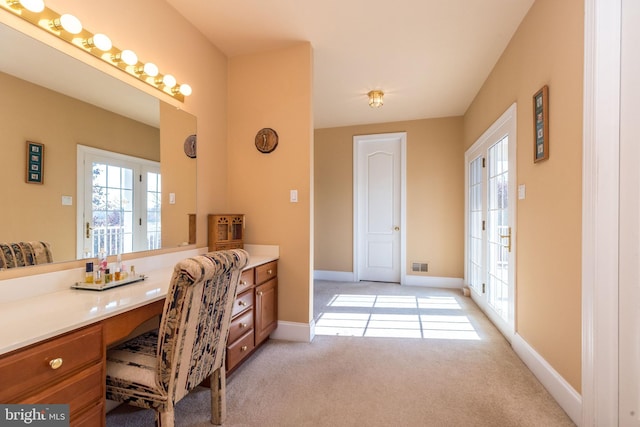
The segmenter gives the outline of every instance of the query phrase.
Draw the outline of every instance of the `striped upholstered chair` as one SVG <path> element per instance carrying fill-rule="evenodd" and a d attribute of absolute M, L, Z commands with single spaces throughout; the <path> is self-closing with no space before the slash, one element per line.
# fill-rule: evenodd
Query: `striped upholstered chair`
<path fill-rule="evenodd" d="M 50 245 L 48 242 L 33 241 L 31 242 L 0 243 L 0 269 L 4 269 L 44 264 L 53 262 L 53 258 Z"/>
<path fill-rule="evenodd" d="M 156 426 L 174 426 L 174 405 L 191 390 L 209 377 L 211 386 L 211 423 L 222 424 L 225 416 L 225 350 L 233 303 L 241 273 L 248 260 L 248 255 L 243 249 L 213 252 L 183 260 L 175 266 L 158 329 L 132 339 L 107 351 L 107 361 L 106 398 L 145 408 L 153 408 L 156 412 Z"/>

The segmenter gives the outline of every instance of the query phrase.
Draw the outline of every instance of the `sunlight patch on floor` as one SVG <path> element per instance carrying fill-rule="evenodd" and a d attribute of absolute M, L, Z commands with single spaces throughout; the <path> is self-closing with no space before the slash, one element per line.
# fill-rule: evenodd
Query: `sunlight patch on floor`
<path fill-rule="evenodd" d="M 425 339 L 474 340 L 481 340 L 467 316 L 463 314 L 426 314 L 434 310 L 461 310 L 459 303 L 452 297 L 379 296 L 375 295 L 336 295 L 327 305 L 326 309 L 316 321 L 315 334 L 320 335 L 368 337 L 392 337 Z M 380 310 L 394 311 L 386 313 Z M 352 308 L 353 312 L 345 311 Z"/>

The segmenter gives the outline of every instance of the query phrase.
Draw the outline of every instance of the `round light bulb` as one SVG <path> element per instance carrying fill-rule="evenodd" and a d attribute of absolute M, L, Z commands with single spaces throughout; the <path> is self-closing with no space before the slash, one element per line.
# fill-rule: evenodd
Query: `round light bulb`
<path fill-rule="evenodd" d="M 150 62 L 149 63 L 145 63 L 143 69 L 144 74 L 145 74 L 151 77 L 154 77 L 158 75 L 159 71 L 158 67 L 154 64 Z"/>
<path fill-rule="evenodd" d="M 70 14 L 63 14 L 59 20 L 61 25 L 64 30 L 71 34 L 77 34 L 81 32 L 83 28 L 81 23 L 79 19 L 74 16 Z"/>
<path fill-rule="evenodd" d="M 131 66 L 137 64 L 138 60 L 137 56 L 133 51 L 129 50 L 123 50 L 120 55 L 121 60 L 126 64 Z"/>
<path fill-rule="evenodd" d="M 179 88 L 179 91 L 182 95 L 186 96 L 190 96 L 192 93 L 192 89 L 190 85 L 186 84 L 181 84 Z"/>
<path fill-rule="evenodd" d="M 20 0 L 19 2 L 21 6 L 25 8 L 25 9 L 35 13 L 38 13 L 43 11 L 45 7 L 44 1 L 42 0 Z"/>
<path fill-rule="evenodd" d="M 171 88 L 175 86 L 177 82 L 174 76 L 170 75 L 171 74 L 166 74 L 163 78 L 162 82 L 163 82 L 164 85 Z"/>
<path fill-rule="evenodd" d="M 100 34 L 95 34 L 92 38 L 92 44 L 97 48 L 102 51 L 106 52 L 112 49 L 112 43 L 109 37 L 104 34 L 98 33 Z"/>

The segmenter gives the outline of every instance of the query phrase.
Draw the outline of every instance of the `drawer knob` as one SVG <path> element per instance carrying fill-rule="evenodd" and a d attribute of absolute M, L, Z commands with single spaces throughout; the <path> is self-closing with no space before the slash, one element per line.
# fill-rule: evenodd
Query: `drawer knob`
<path fill-rule="evenodd" d="M 267 272 L 268 275 L 270 275 L 274 272 L 273 271 L 272 269 L 268 269 Z"/>
<path fill-rule="evenodd" d="M 257 294 L 258 296 L 262 296 L 263 294 L 263 292 L 262 291 L 258 291 Z"/>
<path fill-rule="evenodd" d="M 241 350 L 242 352 L 247 351 L 248 347 L 245 345 L 241 347 Z"/>
<path fill-rule="evenodd" d="M 247 283 L 245 280 L 241 280 L 243 281 L 240 281 L 240 284 L 244 286 L 248 284 Z"/>
<path fill-rule="evenodd" d="M 61 367 L 63 363 L 63 359 L 61 358 L 56 358 L 49 361 L 49 363 L 50 367 L 55 370 Z"/>
<path fill-rule="evenodd" d="M 248 304 L 245 301 L 241 300 L 239 301 L 238 302 L 239 306 L 245 306 Z"/>
<path fill-rule="evenodd" d="M 239 328 L 240 326 L 240 329 L 246 328 L 249 325 L 246 323 L 240 323 Z"/>

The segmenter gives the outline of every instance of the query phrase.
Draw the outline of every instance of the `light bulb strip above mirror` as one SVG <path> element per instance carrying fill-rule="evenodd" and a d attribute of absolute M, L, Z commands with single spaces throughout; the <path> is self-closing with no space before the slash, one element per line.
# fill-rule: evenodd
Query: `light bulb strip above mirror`
<path fill-rule="evenodd" d="M 94 34 L 83 28 L 80 20 L 71 14 L 60 14 L 46 7 L 43 0 L 0 0 L 0 7 L 5 10 L 42 29 L 117 68 L 180 101 L 184 102 L 184 97 L 192 94 L 192 88 L 187 84 L 179 84 L 173 75 L 160 73 L 158 67 L 150 62 L 141 62 L 135 53 L 128 49 L 120 49 L 114 46 L 107 35 L 99 33 Z"/>

